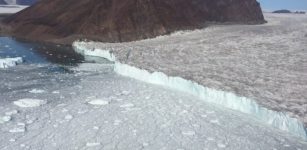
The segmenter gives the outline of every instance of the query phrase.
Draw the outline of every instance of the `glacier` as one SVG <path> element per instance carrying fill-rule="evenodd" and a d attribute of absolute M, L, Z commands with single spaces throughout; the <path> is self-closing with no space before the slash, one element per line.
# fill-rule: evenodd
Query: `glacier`
<path fill-rule="evenodd" d="M 206 87 L 197 83 L 193 81 L 187 80 L 180 77 L 175 77 L 169 76 L 161 72 L 152 72 L 122 63 L 116 60 L 116 56 L 112 52 L 111 50 L 105 50 L 97 48 L 92 49 L 86 48 L 85 43 L 87 42 L 77 41 L 73 43 L 73 47 L 76 52 L 86 56 L 102 57 L 114 63 L 114 70 L 117 74 L 125 76 L 149 83 L 164 86 L 173 89 L 191 94 L 198 97 L 203 100 L 212 103 L 228 108 L 242 112 L 253 116 L 260 121 L 267 124 L 279 129 L 300 137 L 307 141 L 307 135 L 306 130 L 303 123 L 296 118 L 292 118 L 285 113 L 273 111 L 259 105 L 258 105 L 256 101 L 246 97 L 241 97 L 229 92 L 220 91 Z"/>
<path fill-rule="evenodd" d="M 0 68 L 6 68 L 13 67 L 23 62 L 23 61 L 22 57 L 18 57 L 14 58 L 0 58 Z"/>

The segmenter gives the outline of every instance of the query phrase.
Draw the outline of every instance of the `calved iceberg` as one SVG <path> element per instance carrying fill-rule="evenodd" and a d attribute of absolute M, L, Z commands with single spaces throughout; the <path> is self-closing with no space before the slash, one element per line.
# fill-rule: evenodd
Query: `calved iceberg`
<path fill-rule="evenodd" d="M 114 69 L 115 72 L 121 75 L 129 77 L 149 83 L 165 86 L 173 89 L 192 94 L 208 102 L 216 104 L 251 115 L 263 122 L 279 129 L 283 130 L 307 140 L 307 136 L 306 131 L 302 122 L 295 118 L 290 118 L 287 114 L 280 112 L 273 111 L 263 107 L 258 104 L 253 100 L 245 97 L 241 97 L 231 93 L 208 88 L 193 81 L 187 80 L 180 77 L 172 77 L 165 74 L 161 72 L 155 72 L 151 73 L 146 70 L 140 69 L 117 61 L 115 56 L 110 50 L 94 49 L 89 49 L 85 46 L 84 42 L 74 42 L 73 45 L 75 51 L 85 56 L 93 56 L 102 57 L 107 59 L 113 62 L 115 62 Z"/>
<path fill-rule="evenodd" d="M 18 57 L 14 58 L 0 58 L 0 68 L 6 68 L 13 67 L 23 62 L 23 61 L 22 57 Z"/>

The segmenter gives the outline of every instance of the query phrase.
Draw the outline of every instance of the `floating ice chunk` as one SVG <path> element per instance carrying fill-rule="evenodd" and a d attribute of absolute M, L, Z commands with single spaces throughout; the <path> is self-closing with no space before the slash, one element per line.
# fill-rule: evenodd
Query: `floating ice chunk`
<path fill-rule="evenodd" d="M 14 58 L 0 58 L 0 68 L 6 68 L 13 67 L 23 62 L 23 61 L 22 57 L 18 57 Z"/>
<path fill-rule="evenodd" d="M 26 122 L 27 124 L 31 124 L 35 121 L 33 120 L 27 120 Z"/>
<path fill-rule="evenodd" d="M 31 89 L 33 90 L 29 91 L 30 93 L 37 94 L 45 93 L 45 90 L 35 89 Z"/>
<path fill-rule="evenodd" d="M 145 147 L 149 146 L 149 143 L 144 142 L 143 144 L 142 142 L 143 147 Z"/>
<path fill-rule="evenodd" d="M 61 92 L 57 91 L 53 91 L 52 94 L 59 94 Z"/>
<path fill-rule="evenodd" d="M 1 119 L 5 122 L 7 122 L 11 120 L 11 116 L 5 116 Z"/>
<path fill-rule="evenodd" d="M 12 110 L 4 113 L 8 116 L 11 116 L 17 114 L 18 114 L 18 110 Z"/>
<path fill-rule="evenodd" d="M 134 107 L 134 104 L 130 103 L 128 103 L 126 104 L 120 105 L 121 108 L 127 108 Z"/>
<path fill-rule="evenodd" d="M 116 126 L 122 123 L 122 121 L 120 120 L 114 120 L 113 126 L 114 125 Z"/>
<path fill-rule="evenodd" d="M 70 111 L 68 109 L 64 108 L 62 110 L 63 113 Z"/>
<path fill-rule="evenodd" d="M 66 115 L 65 118 L 65 120 L 69 120 L 73 119 L 73 116 L 71 115 Z"/>
<path fill-rule="evenodd" d="M 210 120 L 210 123 L 215 124 L 219 124 L 219 120 Z"/>
<path fill-rule="evenodd" d="M 194 136 L 195 135 L 195 131 L 184 131 L 183 130 L 182 135 L 189 136 Z"/>
<path fill-rule="evenodd" d="M 93 105 L 100 105 L 98 106 L 108 105 L 109 103 L 110 102 L 100 99 L 94 99 L 96 100 L 92 100 L 86 103 Z"/>
<path fill-rule="evenodd" d="M 12 138 L 8 141 L 13 142 L 15 142 L 17 140 Z"/>
<path fill-rule="evenodd" d="M 122 91 L 122 94 L 125 95 L 129 95 L 131 93 L 128 91 Z"/>
<path fill-rule="evenodd" d="M 219 143 L 216 145 L 220 148 L 226 148 L 226 145 L 221 143 Z"/>
<path fill-rule="evenodd" d="M 100 146 L 101 144 L 102 143 L 94 142 L 87 142 L 86 145 L 87 147 L 91 147 Z"/>
<path fill-rule="evenodd" d="M 215 139 L 211 137 L 208 137 L 207 140 L 210 141 L 215 141 Z"/>
<path fill-rule="evenodd" d="M 47 103 L 48 102 L 44 100 L 34 99 L 22 99 L 12 102 L 17 106 L 25 108 L 34 107 L 38 107 Z"/>
<path fill-rule="evenodd" d="M 22 133 L 26 131 L 26 129 L 25 124 L 18 124 L 17 127 L 14 128 L 9 130 L 10 133 Z"/>
<path fill-rule="evenodd" d="M 0 124 L 2 124 L 10 121 L 11 120 L 11 116 L 4 116 L 0 118 Z"/>

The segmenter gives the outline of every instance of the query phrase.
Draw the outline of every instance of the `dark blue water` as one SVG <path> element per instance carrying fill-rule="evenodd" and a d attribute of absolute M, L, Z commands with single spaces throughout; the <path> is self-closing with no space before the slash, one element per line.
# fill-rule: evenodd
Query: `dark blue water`
<path fill-rule="evenodd" d="M 75 53 L 72 47 L 59 45 L 48 44 L 44 44 L 24 41 L 13 38 L 7 37 L 0 37 L 0 58 L 15 57 L 23 57 L 24 61 L 24 63 L 29 64 L 49 64 L 68 65 L 72 66 L 77 64 L 83 62 L 84 60 L 83 56 L 79 55 L 80 54 Z"/>

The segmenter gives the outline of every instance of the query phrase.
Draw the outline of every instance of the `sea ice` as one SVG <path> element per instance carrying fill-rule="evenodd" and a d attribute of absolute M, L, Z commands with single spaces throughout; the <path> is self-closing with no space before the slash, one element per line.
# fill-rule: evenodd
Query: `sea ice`
<path fill-rule="evenodd" d="M 17 106 L 25 108 L 34 107 L 38 107 L 47 103 L 48 102 L 44 100 L 34 99 L 22 99 L 12 102 Z"/>
<path fill-rule="evenodd" d="M 134 104 L 130 103 L 128 103 L 126 104 L 120 105 L 121 108 L 127 108 L 134 107 Z"/>
<path fill-rule="evenodd" d="M 22 133 L 26 131 L 26 127 L 24 123 L 17 123 L 17 124 L 14 128 L 9 130 L 10 133 Z"/>
<path fill-rule="evenodd" d="M 65 118 L 65 120 L 69 120 L 73 119 L 73 116 L 71 115 L 66 115 Z"/>
<path fill-rule="evenodd" d="M 45 90 L 37 89 L 31 89 L 33 90 L 29 91 L 29 93 L 38 94 L 46 93 L 45 92 Z"/>
<path fill-rule="evenodd" d="M 89 147 L 93 147 L 101 145 L 100 143 L 94 142 L 90 142 L 86 143 L 86 146 Z"/>
<path fill-rule="evenodd" d="M 0 118 L 0 124 L 2 124 L 10 121 L 11 120 L 11 116 L 4 116 Z"/>
<path fill-rule="evenodd" d="M 18 110 L 13 110 L 9 111 L 5 112 L 5 113 L 7 116 L 11 116 L 17 114 L 18 114 Z"/>

